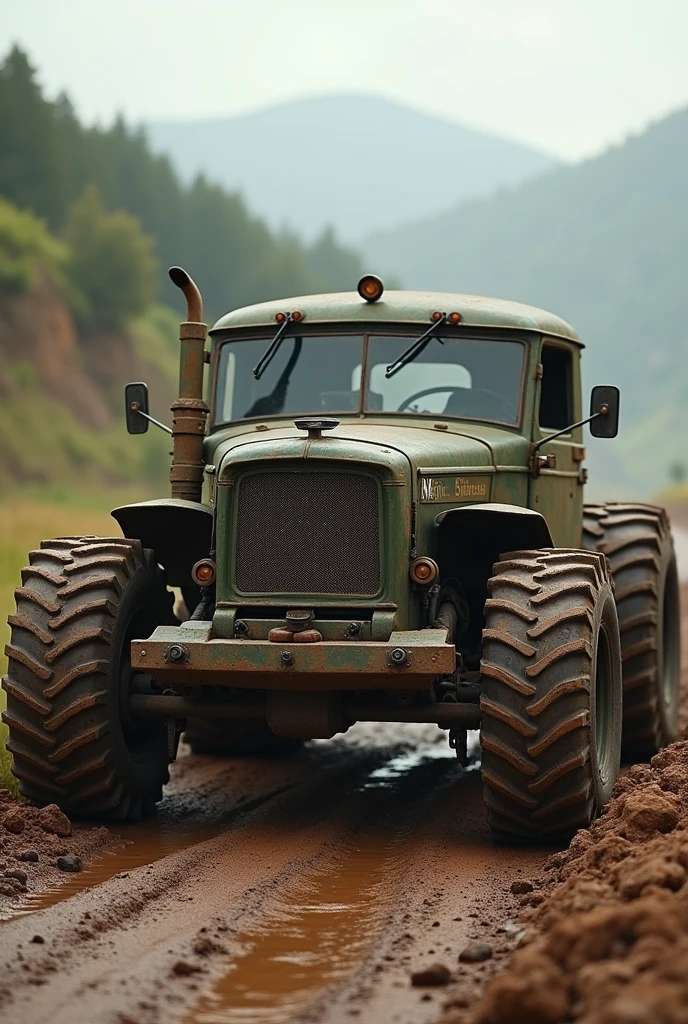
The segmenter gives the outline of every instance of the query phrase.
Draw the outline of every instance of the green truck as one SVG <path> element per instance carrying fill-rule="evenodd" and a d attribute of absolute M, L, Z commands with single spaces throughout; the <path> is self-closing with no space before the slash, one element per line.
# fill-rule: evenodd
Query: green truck
<path fill-rule="evenodd" d="M 130 433 L 144 433 L 152 422 L 172 433 L 171 496 L 114 509 L 123 537 L 58 537 L 30 553 L 11 618 L 6 713 L 14 771 L 24 797 L 85 817 L 135 819 L 155 808 L 183 731 L 194 750 L 229 755 L 287 755 L 308 739 L 332 737 L 359 721 L 437 723 L 464 761 L 467 731 L 479 728 L 486 811 L 495 838 L 510 841 L 560 840 L 590 823 L 610 796 L 622 755 L 646 759 L 676 735 L 680 660 L 678 582 L 670 530 L 664 510 L 644 504 L 584 504 L 584 423 L 596 437 L 614 437 L 618 427 L 619 394 L 611 385 L 593 389 L 589 416 L 584 416 L 580 372 L 581 342 L 572 327 L 552 314 L 514 302 L 456 294 L 385 290 L 378 277 L 365 276 L 356 291 L 264 302 L 226 314 L 207 332 L 199 290 L 183 269 L 169 271 L 187 299 L 187 317 L 180 330 L 180 393 L 169 429 L 150 416 L 146 384 L 127 385 L 126 414 Z M 182 592 L 187 615 L 174 616 L 171 586 Z"/>

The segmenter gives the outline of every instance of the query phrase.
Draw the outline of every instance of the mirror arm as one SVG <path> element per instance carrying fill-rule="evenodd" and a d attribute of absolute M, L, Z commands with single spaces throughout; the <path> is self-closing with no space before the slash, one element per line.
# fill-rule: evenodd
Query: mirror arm
<path fill-rule="evenodd" d="M 580 421 L 554 433 L 542 439 L 534 445 L 533 453 L 537 452 L 543 445 L 559 437 L 569 433 L 578 428 L 585 425 L 602 416 L 607 416 L 609 412 L 609 407 L 604 404 L 598 412 Z"/>
<path fill-rule="evenodd" d="M 173 433 L 172 429 L 141 410 L 138 402 L 133 402 L 130 407 L 132 412 L 136 413 L 148 421 L 169 434 Z"/>

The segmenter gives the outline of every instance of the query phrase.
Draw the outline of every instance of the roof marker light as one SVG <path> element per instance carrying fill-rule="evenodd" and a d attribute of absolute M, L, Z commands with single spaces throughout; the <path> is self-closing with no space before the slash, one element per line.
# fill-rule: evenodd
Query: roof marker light
<path fill-rule="evenodd" d="M 448 320 L 450 324 L 455 325 L 461 322 L 461 315 L 457 312 L 451 312 L 449 315 Z"/>
<path fill-rule="evenodd" d="M 384 291 L 384 286 L 382 280 L 374 275 L 364 275 L 358 283 L 357 290 L 360 297 L 366 301 L 372 303 L 378 301 L 381 297 Z"/>

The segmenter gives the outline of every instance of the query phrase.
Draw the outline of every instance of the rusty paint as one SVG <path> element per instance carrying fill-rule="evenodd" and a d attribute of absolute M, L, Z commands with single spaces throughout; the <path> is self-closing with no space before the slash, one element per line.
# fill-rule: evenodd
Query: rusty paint
<path fill-rule="evenodd" d="M 323 688 L 322 679 L 327 689 L 369 688 L 377 677 L 377 688 L 422 688 L 438 675 L 450 674 L 455 670 L 456 655 L 454 646 L 443 642 L 439 637 L 446 637 L 446 630 L 432 630 L 393 634 L 389 642 L 324 641 L 319 643 L 299 644 L 293 641 L 282 645 L 261 640 L 228 640 L 197 638 L 192 629 L 181 627 L 159 627 L 149 640 L 131 642 L 131 659 L 133 668 L 164 678 L 170 676 L 191 683 L 207 681 L 211 675 L 215 685 L 265 687 L 265 673 L 272 674 L 276 688 Z M 183 667 L 168 659 L 167 654 L 172 645 L 182 645 L 186 653 Z M 403 665 L 396 666 L 390 662 L 390 652 L 396 648 L 403 648 L 409 656 Z M 289 660 L 282 658 L 289 653 Z"/>

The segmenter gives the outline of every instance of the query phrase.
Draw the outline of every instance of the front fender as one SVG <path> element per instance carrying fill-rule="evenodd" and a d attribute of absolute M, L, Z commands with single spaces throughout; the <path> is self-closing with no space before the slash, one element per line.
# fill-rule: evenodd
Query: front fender
<path fill-rule="evenodd" d="M 169 585 L 183 587 L 192 586 L 191 570 L 196 561 L 207 556 L 211 548 L 213 523 L 213 510 L 211 506 L 183 499 L 163 498 L 122 506 L 113 510 L 111 514 L 118 523 L 125 537 L 140 540 L 143 547 L 154 549 L 157 561 L 167 570 L 167 581 Z"/>
<path fill-rule="evenodd" d="M 467 550 L 490 549 L 498 554 L 516 550 L 527 550 L 555 547 L 546 519 L 542 514 L 531 509 L 509 504 L 486 503 L 462 506 L 441 512 L 436 519 L 441 535 L 456 530 Z"/>

